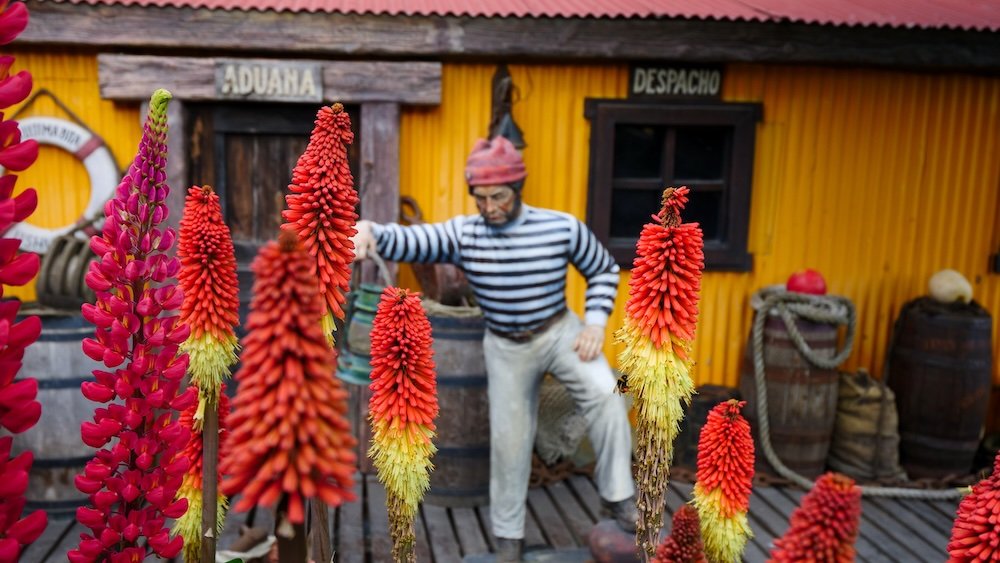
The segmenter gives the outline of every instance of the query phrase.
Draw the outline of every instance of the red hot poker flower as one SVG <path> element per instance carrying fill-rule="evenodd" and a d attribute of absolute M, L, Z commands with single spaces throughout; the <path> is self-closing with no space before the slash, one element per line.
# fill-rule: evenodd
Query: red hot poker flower
<path fill-rule="evenodd" d="M 214 401 L 224 378 L 229 376 L 229 367 L 236 362 L 237 341 L 234 328 L 238 324 L 239 294 L 236 262 L 230 231 L 223 219 L 218 195 L 209 186 L 189 188 L 179 232 L 178 255 L 182 265 L 178 280 L 185 297 L 181 310 L 181 319 L 191 327 L 191 335 L 181 348 L 189 354 L 192 383 L 202 391 L 203 397 Z"/>
<path fill-rule="evenodd" d="M 431 326 L 417 295 L 396 287 L 388 287 L 383 292 L 371 330 L 371 398 L 369 404 L 373 430 L 372 445 L 369 454 L 373 460 L 386 491 L 394 559 L 398 561 L 412 561 L 414 540 L 413 521 L 418 505 L 429 485 L 429 477 L 432 467 L 430 459 L 436 450 L 432 442 L 438 410 L 435 370 L 432 354 Z"/>
<path fill-rule="evenodd" d="M 434 420 L 438 413 L 435 370 L 431 348 L 431 327 L 417 294 L 411 294 L 407 290 L 389 287 L 384 290 L 371 331 L 371 353 L 372 357 L 370 410 L 373 420 L 382 421 L 398 427 L 422 425 L 434 431 Z"/>
<path fill-rule="evenodd" d="M 820 563 L 847 563 L 855 561 L 855 546 L 861 514 L 861 491 L 852 479 L 841 474 L 831 472 L 819 477 L 811 491 L 804 496 L 799 507 L 792 514 L 789 528 L 781 539 L 777 539 L 769 561 L 776 563 L 789 563 L 805 561 Z"/>
<path fill-rule="evenodd" d="M 729 400 L 715 406 L 708 415 L 707 421 L 701 432 L 698 445 L 697 480 L 694 490 L 694 503 L 698 510 L 707 556 L 714 561 L 739 561 L 747 540 L 752 534 L 747 519 L 754 467 L 754 447 L 749 424 L 740 412 L 745 401 Z"/>
<path fill-rule="evenodd" d="M 692 506 L 685 504 L 680 507 L 673 517 L 671 533 L 663 541 L 658 548 L 652 563 L 707 563 L 704 552 L 704 547 L 701 537 L 698 513 Z"/>
<path fill-rule="evenodd" d="M 300 157 L 292 173 L 292 181 L 288 188 L 290 192 L 286 197 L 287 209 L 281 214 L 285 222 L 281 229 L 295 232 L 311 257 L 310 274 L 319 281 L 319 291 L 324 303 L 323 327 L 327 335 L 332 335 L 334 318 L 344 319 L 345 294 L 349 289 L 350 272 L 349 267 L 354 258 L 353 243 L 349 240 L 356 232 L 354 225 L 357 219 L 356 207 L 359 201 L 348 161 L 347 148 L 354 140 L 350 119 L 340 102 L 320 109 L 306 150 Z"/>
<path fill-rule="evenodd" d="M 683 405 L 689 402 L 695 386 L 690 375 L 692 363 L 688 356 L 694 335 L 703 263 L 702 234 L 697 224 L 681 223 L 679 212 L 686 202 L 688 189 L 681 187 L 664 190 L 661 210 L 652 223 L 645 225 L 638 240 L 623 327 L 615 332 L 616 342 L 625 345 L 618 356 L 620 368 L 627 378 L 627 391 L 635 397 L 637 450 L 636 486 L 639 514 L 636 539 L 645 557 L 653 557 L 662 520 L 665 493 L 673 450 L 673 442 L 684 414 Z"/>
<path fill-rule="evenodd" d="M 353 451 L 356 441 L 350 434 L 350 425 L 345 417 L 348 393 L 334 376 L 335 353 L 329 346 L 318 322 L 323 310 L 315 280 L 310 271 L 311 259 L 292 232 L 281 232 L 279 242 L 272 242 L 263 247 L 252 266 L 256 279 L 247 326 L 248 333 L 243 342 L 242 367 L 235 377 L 239 383 L 229 422 L 228 452 L 222 460 L 223 478 L 222 491 L 229 495 L 241 492 L 242 498 L 233 509 L 243 512 L 256 504 L 270 506 L 286 497 L 289 521 L 293 524 L 304 522 L 304 500 L 317 497 L 333 507 L 352 499 L 356 457 Z"/>
<path fill-rule="evenodd" d="M 995 458 L 993 473 L 973 486 L 972 492 L 964 497 L 959 505 L 947 549 L 949 554 L 949 563 L 960 563 L 978 561 L 996 561 L 1000 556 L 1000 484 L 1000 454 Z"/>
<path fill-rule="evenodd" d="M 630 292 L 625 311 L 657 348 L 676 340 L 693 341 L 697 321 L 702 272 L 704 265 L 703 243 L 701 230 L 697 223 L 681 223 L 680 210 L 687 204 L 689 188 L 681 187 L 664 194 L 663 208 L 656 217 L 659 223 L 649 223 L 645 225 L 637 246 L 637 255 L 631 273 Z M 675 343 L 674 348 L 682 357 L 686 357 L 686 351 Z"/>

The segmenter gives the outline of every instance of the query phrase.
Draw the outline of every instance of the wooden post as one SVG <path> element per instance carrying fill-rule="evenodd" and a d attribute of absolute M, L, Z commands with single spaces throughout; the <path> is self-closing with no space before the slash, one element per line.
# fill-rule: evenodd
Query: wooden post
<path fill-rule="evenodd" d="M 361 218 L 381 223 L 397 222 L 399 214 L 399 123 L 400 109 L 397 103 L 373 102 L 361 104 L 360 136 L 361 148 L 361 171 L 355 171 L 358 179 Z M 349 415 L 354 424 L 358 440 L 358 466 L 362 474 L 374 473 L 375 469 L 367 455 L 371 435 L 368 417 L 368 403 L 370 396 L 367 386 L 348 385 L 351 395 Z M 360 265 L 362 283 L 384 284 L 375 265 L 368 263 Z M 392 283 L 396 282 L 397 264 L 391 262 L 387 263 Z"/>
<path fill-rule="evenodd" d="M 320 498 L 315 498 L 310 501 L 312 515 L 311 528 L 312 540 L 313 560 L 317 563 L 332 563 L 332 547 L 330 534 L 331 530 L 329 518 L 329 507 Z"/>
<path fill-rule="evenodd" d="M 217 471 L 218 463 L 219 435 L 218 400 L 211 400 L 206 402 L 202 435 L 203 445 L 203 470 L 202 509 L 201 532 L 202 532 L 201 559 L 202 563 L 214 563 L 215 559 L 217 539 L 218 493 Z"/>
<path fill-rule="evenodd" d="M 287 498 L 283 498 L 278 507 L 277 514 L 278 521 L 276 527 L 277 546 L 279 563 L 308 563 L 308 551 L 304 524 L 293 524 L 288 520 L 287 509 Z"/>
<path fill-rule="evenodd" d="M 361 104 L 361 164 L 359 190 L 361 217 L 378 223 L 397 222 L 399 214 L 399 127 L 400 109 L 397 103 L 372 102 Z M 370 283 L 385 283 L 379 278 L 375 265 L 365 264 L 362 271 L 362 281 Z M 395 264 L 389 262 L 390 275 L 395 282 L 397 269 Z"/>

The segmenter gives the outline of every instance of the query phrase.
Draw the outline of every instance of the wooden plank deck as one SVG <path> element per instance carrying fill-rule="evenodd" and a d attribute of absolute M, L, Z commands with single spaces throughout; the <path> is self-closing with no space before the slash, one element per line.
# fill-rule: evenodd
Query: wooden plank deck
<path fill-rule="evenodd" d="M 904 562 L 937 562 L 946 559 L 946 546 L 957 501 L 924 501 L 865 497 L 857 550 L 859 563 Z M 585 554 L 588 532 L 598 518 L 599 498 L 592 479 L 577 474 L 567 480 L 529 490 L 526 544 L 529 552 L 553 548 Z M 335 561 L 346 563 L 379 563 L 391 561 L 391 544 L 384 504 L 385 492 L 373 475 L 357 481 L 358 501 L 333 510 L 330 517 Z M 459 563 L 466 556 L 488 553 L 494 551 L 494 539 L 490 531 L 488 507 L 452 508 L 422 505 L 416 523 L 418 561 L 425 563 Z M 765 561 L 775 539 L 786 531 L 790 514 L 804 493 L 798 489 L 778 487 L 756 487 L 751 498 L 749 523 L 754 534 L 744 553 L 744 562 L 757 563 Z M 66 552 L 75 547 L 83 528 L 70 519 L 52 520 L 42 537 L 23 554 L 21 562 L 66 561 Z M 692 484 L 672 480 L 666 502 L 669 515 L 690 498 Z M 240 526 L 247 522 L 248 513 L 229 516 L 219 546 L 226 547 L 235 538 Z M 273 526 L 273 516 L 265 510 L 257 510 L 253 516 L 253 526 Z"/>

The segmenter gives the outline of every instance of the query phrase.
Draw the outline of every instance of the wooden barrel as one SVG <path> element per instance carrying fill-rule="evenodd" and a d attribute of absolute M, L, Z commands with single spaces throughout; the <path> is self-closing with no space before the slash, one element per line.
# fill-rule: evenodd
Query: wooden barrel
<path fill-rule="evenodd" d="M 29 509 L 41 508 L 54 515 L 68 515 L 74 513 L 76 508 L 86 502 L 87 497 L 75 488 L 74 478 L 94 455 L 96 451 L 82 442 L 80 431 L 81 422 L 92 419 L 94 409 L 101 405 L 85 399 L 80 390 L 81 383 L 93 380 L 92 369 L 103 369 L 103 364 L 93 361 L 82 352 L 81 340 L 94 334 L 94 327 L 79 315 L 64 316 L 41 316 L 42 328 L 39 339 L 26 348 L 19 376 L 36 378 L 39 383 L 38 401 L 42 404 L 42 414 L 38 423 L 26 432 L 14 436 L 12 451 L 15 455 L 26 450 L 34 451 L 34 461 L 29 477 L 29 484 L 26 494 Z"/>
<path fill-rule="evenodd" d="M 764 323 L 764 357 L 770 431 L 770 441 L 780 460 L 789 468 L 809 478 L 814 478 L 823 473 L 836 419 L 839 378 L 836 370 L 819 368 L 813 365 L 798 351 L 781 318 L 771 315 Z M 757 402 L 751 334 L 746 350 L 740 381 L 740 394 L 747 404 L 743 414 L 752 425 L 755 443 L 760 444 Z M 820 357 L 832 357 L 836 354 L 837 338 L 837 326 L 797 319 L 796 326 L 812 350 Z M 766 460 L 763 448 L 757 445 L 757 470 L 774 474 L 774 470 Z"/>
<path fill-rule="evenodd" d="M 434 359 L 437 369 L 437 386 L 440 411 L 437 421 L 437 436 L 434 441 L 438 449 L 433 459 L 434 469 L 430 477 L 430 488 L 423 501 L 435 505 L 453 507 L 465 507 L 489 504 L 490 431 L 487 392 L 487 380 L 482 344 L 485 326 L 482 316 L 449 317 L 432 314 L 428 315 L 432 328 Z M 468 311 L 469 308 L 456 307 L 452 309 Z"/>
<path fill-rule="evenodd" d="M 894 343 L 890 352 L 889 386 L 895 392 L 899 421 L 901 463 L 911 478 L 941 477 L 951 474 L 965 474 L 971 471 L 987 412 L 992 371 L 991 316 L 977 304 L 963 305 L 944 305 L 927 298 L 920 298 L 905 304 L 896 323 Z"/>

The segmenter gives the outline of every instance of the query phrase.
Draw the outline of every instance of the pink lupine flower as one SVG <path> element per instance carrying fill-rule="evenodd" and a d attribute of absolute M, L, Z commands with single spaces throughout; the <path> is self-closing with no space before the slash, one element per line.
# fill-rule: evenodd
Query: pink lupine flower
<path fill-rule="evenodd" d="M 41 328 L 39 318 L 33 316 L 17 321 L 19 301 L 0 301 L 0 426 L 12 433 L 21 433 L 36 424 L 41 414 L 41 404 L 37 401 L 38 381 L 29 377 L 15 380 L 26 347 L 38 338 Z M 36 540 L 45 529 L 47 522 L 46 514 L 40 510 L 23 517 L 28 476 L 33 460 L 33 454 L 28 450 L 11 459 L 12 436 L 0 437 L 0 561 L 18 561 L 25 546 Z M 8 285 L 24 285 L 34 278 L 40 268 L 38 255 L 31 253 L 18 254 L 21 240 L 0 237 L 0 283 Z M 36 141 L 21 141 L 17 122 L 4 119 L 0 111 L 0 163 L 14 170 L 23 170 L 35 161 L 38 151 Z M 4 232 L 15 222 L 22 221 L 33 212 L 37 205 L 36 191 L 29 188 L 16 197 L 12 196 L 17 177 L 13 175 L 0 176 L 0 233 Z M 0 57 L 0 110 L 22 100 L 30 93 L 32 83 L 31 74 L 24 70 L 11 77 L 10 68 L 14 61 L 13 56 Z M 4 0 L 0 5 L 0 43 L 9 43 L 24 29 L 27 23 L 27 9 L 20 3 L 10 6 Z M 0 298 L 4 291 L 0 285 Z"/>
<path fill-rule="evenodd" d="M 175 313 L 184 297 L 173 281 L 179 269 L 179 261 L 166 255 L 175 240 L 175 230 L 158 226 L 167 217 L 165 171 L 168 91 L 158 90 L 153 94 L 137 154 L 113 199 L 105 205 L 106 219 L 102 234 L 91 238 L 91 248 L 100 258 L 91 265 L 85 281 L 96 292 L 97 303 L 83 305 L 83 316 L 96 326 L 95 338 L 83 340 L 84 352 L 110 369 L 93 371 L 96 381 L 80 386 L 85 397 L 108 406 L 95 409 L 93 420 L 80 425 L 83 442 L 100 449 L 76 479 L 77 488 L 90 496 L 90 504 L 77 510 L 77 520 L 92 531 L 82 535 L 79 547 L 68 554 L 70 561 L 139 561 L 152 554 L 169 559 L 181 552 L 183 538 L 170 536 L 164 520 L 184 515 L 188 501 L 174 499 L 191 462 L 182 452 L 191 434 L 176 421 L 173 411 L 183 410 L 197 400 L 194 391 L 177 394 L 189 359 L 178 349 L 190 332 Z"/>
<path fill-rule="evenodd" d="M 3 0 L 0 4 L 0 45 L 9 43 L 14 39 L 26 28 L 28 21 L 28 11 L 25 5 L 19 2 L 9 6 L 9 0 Z"/>

